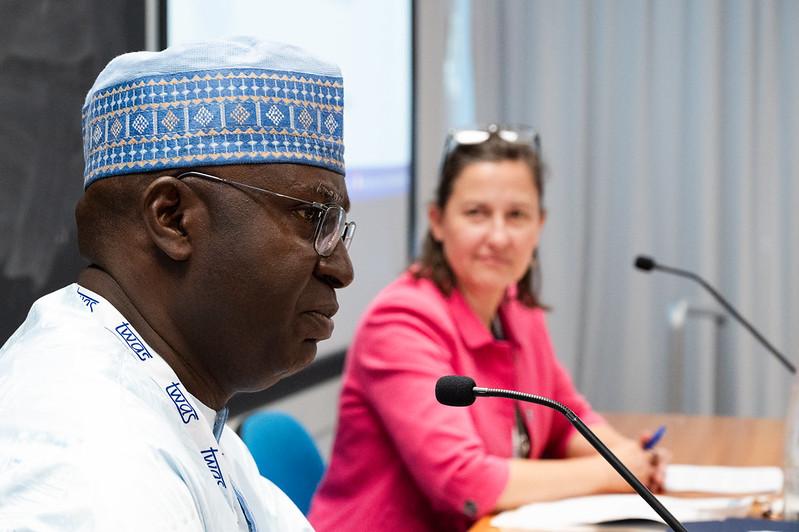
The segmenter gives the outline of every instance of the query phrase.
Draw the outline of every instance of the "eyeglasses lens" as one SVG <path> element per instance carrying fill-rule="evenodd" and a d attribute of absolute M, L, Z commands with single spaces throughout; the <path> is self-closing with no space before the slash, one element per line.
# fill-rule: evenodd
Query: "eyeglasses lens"
<path fill-rule="evenodd" d="M 353 240 L 356 227 L 356 223 L 353 221 L 349 221 L 351 222 L 347 222 L 344 228 L 344 233 L 342 237 L 342 240 L 344 244 L 346 249 L 349 250 L 352 240 Z"/>
<path fill-rule="evenodd" d="M 455 144 L 470 145 L 479 144 L 488 140 L 490 134 L 488 131 L 480 130 L 461 130 L 455 132 L 452 134 Z"/>
<path fill-rule="evenodd" d="M 323 256 L 329 256 L 334 250 L 342 236 L 346 222 L 346 214 L 343 208 L 339 207 L 331 207 L 326 210 L 320 224 L 319 230 L 316 239 L 315 246 L 318 253 Z"/>
<path fill-rule="evenodd" d="M 519 132 L 510 130 L 500 130 L 497 134 L 504 140 L 507 142 L 514 143 L 520 142 L 520 136 Z"/>

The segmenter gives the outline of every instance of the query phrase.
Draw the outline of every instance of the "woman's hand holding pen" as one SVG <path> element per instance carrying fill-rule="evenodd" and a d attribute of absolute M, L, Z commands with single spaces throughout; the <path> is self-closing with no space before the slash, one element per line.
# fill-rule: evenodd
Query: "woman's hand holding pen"
<path fill-rule="evenodd" d="M 641 433 L 638 441 L 626 438 L 612 446 L 611 450 L 644 485 L 654 493 L 662 493 L 664 487 L 666 466 L 670 461 L 671 453 L 662 446 L 656 446 L 654 439 L 657 431 Z M 607 484 L 605 492 L 629 492 L 633 490 L 620 475 L 608 465 L 607 470 Z M 658 441 L 662 435 L 662 430 L 661 435 L 657 437 Z"/>
<path fill-rule="evenodd" d="M 658 444 L 665 433 L 666 427 L 662 425 L 654 431 L 642 433 L 639 438 L 641 448 L 650 455 L 650 461 L 654 469 L 651 478 L 651 482 L 645 483 L 650 490 L 656 493 L 660 493 L 664 492 L 666 467 L 671 460 L 671 454 L 669 450 Z"/>
<path fill-rule="evenodd" d="M 659 466 L 660 460 L 653 451 L 644 450 L 638 441 L 626 438 L 610 448 L 613 453 L 639 480 L 653 492 L 657 491 L 660 479 Z M 605 493 L 623 493 L 632 492 L 633 488 L 598 454 L 595 458 L 599 461 L 604 462 L 603 469 L 605 473 L 603 486 L 599 491 Z"/>
<path fill-rule="evenodd" d="M 671 453 L 659 443 L 665 432 L 665 427 L 642 433 L 638 439 L 632 439 L 620 433 L 607 424 L 600 424 L 591 428 L 594 432 L 610 449 L 617 457 L 647 488 L 656 493 L 663 492 L 666 467 L 671 459 Z M 591 470 L 597 473 L 587 473 L 586 478 L 594 478 L 598 482 L 593 484 L 592 493 L 630 493 L 634 489 L 607 463 L 585 439 L 575 435 L 568 444 L 566 457 L 590 457 L 592 464 Z"/>

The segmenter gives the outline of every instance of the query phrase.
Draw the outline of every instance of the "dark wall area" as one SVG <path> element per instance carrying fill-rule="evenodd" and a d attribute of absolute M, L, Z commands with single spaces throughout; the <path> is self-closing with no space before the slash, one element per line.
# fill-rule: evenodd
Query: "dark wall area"
<path fill-rule="evenodd" d="M 86 93 L 105 64 L 117 54 L 144 48 L 145 2 L 138 0 L 3 0 L 0 4 L 0 345 L 6 340 L 23 320 L 32 302 L 42 295 L 74 281 L 84 262 L 78 254 L 73 209 L 82 192 L 83 159 L 80 126 L 81 109 Z"/>

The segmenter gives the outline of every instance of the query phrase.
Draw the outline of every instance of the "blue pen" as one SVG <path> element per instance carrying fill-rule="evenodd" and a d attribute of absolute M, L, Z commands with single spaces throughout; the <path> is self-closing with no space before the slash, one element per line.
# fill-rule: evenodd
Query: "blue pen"
<path fill-rule="evenodd" d="M 661 425 L 650 438 L 643 446 L 644 450 L 650 450 L 658 443 L 665 433 L 666 429 L 666 425 Z"/>

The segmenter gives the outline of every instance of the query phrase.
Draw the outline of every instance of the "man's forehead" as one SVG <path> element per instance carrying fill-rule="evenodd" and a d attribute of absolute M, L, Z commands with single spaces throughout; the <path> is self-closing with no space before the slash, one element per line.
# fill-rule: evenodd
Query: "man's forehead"
<path fill-rule="evenodd" d="M 324 198 L 324 203 L 331 203 L 342 204 L 347 198 L 346 188 L 342 190 L 327 183 L 323 182 L 317 182 L 315 185 L 309 182 L 308 187 L 313 193 Z"/>
<path fill-rule="evenodd" d="M 234 179 L 238 179 L 250 184 L 310 201 L 338 204 L 349 210 L 349 200 L 344 177 L 338 173 L 316 166 L 297 164 L 255 164 L 251 165 L 239 165 L 223 167 L 218 167 L 219 176 Z"/>

